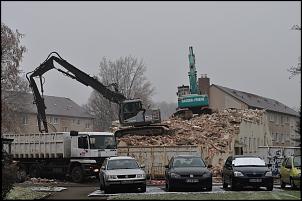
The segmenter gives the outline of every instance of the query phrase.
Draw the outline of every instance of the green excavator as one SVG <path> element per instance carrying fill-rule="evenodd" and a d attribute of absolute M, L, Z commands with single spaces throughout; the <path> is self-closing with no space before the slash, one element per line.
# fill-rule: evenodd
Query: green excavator
<path fill-rule="evenodd" d="M 191 45 L 189 48 L 189 71 L 188 73 L 190 86 L 187 86 L 183 85 L 178 87 L 178 93 L 177 91 L 178 99 L 178 107 L 173 115 L 173 116 L 177 116 L 182 118 L 185 119 L 189 119 L 193 117 L 193 114 L 202 114 L 207 113 L 207 114 L 211 113 L 211 111 L 209 107 L 209 102 L 208 95 L 206 94 L 200 94 L 199 85 L 198 87 L 197 78 L 197 72 L 195 64 L 195 56 L 193 52 L 193 48 Z"/>

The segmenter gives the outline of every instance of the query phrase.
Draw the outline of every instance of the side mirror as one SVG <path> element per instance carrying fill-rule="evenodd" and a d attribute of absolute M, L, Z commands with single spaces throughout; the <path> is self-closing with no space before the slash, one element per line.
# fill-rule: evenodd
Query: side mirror
<path fill-rule="evenodd" d="M 145 168 L 145 164 L 141 164 L 140 167 L 141 168 Z"/>
<path fill-rule="evenodd" d="M 208 168 L 212 168 L 213 167 L 210 163 L 207 167 Z"/>
<path fill-rule="evenodd" d="M 169 168 L 169 165 L 165 165 L 165 168 Z"/>

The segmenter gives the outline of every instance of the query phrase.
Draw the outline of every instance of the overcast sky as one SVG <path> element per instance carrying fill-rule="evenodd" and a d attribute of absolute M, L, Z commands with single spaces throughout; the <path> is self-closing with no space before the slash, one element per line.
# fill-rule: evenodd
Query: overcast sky
<path fill-rule="evenodd" d="M 288 67 L 297 65 L 301 50 L 301 31 L 291 30 L 292 26 L 296 24 L 301 25 L 301 1 L 250 2 L 103 2 L 11 2 L 1 1 L 1 21 L 14 30 L 18 30 L 26 36 L 21 40 L 28 50 L 21 64 L 21 68 L 25 73 L 33 70 L 44 61 L 50 52 L 56 51 L 67 61 L 90 75 L 96 75 L 102 56 L 112 60 L 131 55 L 143 60 L 147 68 L 146 75 L 155 88 L 154 101 L 177 102 L 176 87 L 183 84 L 188 85 L 188 60 L 189 46 L 193 46 L 196 62 L 198 77 L 202 74 L 207 74 L 211 83 L 259 95 L 277 100 L 291 107 L 299 107 L 301 99 L 301 76 L 289 80 Z M 45 74 L 45 95 L 68 97 L 81 105 L 87 102 L 92 89 L 83 85 L 56 71 L 52 70 Z"/>

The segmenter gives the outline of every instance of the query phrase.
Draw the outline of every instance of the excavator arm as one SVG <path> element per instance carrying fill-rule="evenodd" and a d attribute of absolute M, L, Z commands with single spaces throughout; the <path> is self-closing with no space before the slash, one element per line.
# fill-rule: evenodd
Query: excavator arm
<path fill-rule="evenodd" d="M 43 93 L 43 88 L 42 75 L 51 69 L 55 69 L 64 74 L 78 81 L 87 86 L 89 86 L 103 95 L 107 99 L 112 102 L 116 103 L 120 105 L 127 98 L 122 94 L 117 91 L 117 87 L 115 87 L 116 91 L 112 91 L 106 86 L 101 83 L 95 78 L 90 76 L 72 65 L 65 60 L 61 58 L 59 54 L 53 51 L 44 62 L 32 72 L 26 73 L 28 74 L 26 76 L 30 84 L 34 97 L 34 104 L 36 104 L 38 114 L 37 114 L 39 130 L 41 132 L 48 132 L 47 122 L 46 115 L 46 111 L 45 113 L 46 107 L 44 102 Z M 42 96 L 40 93 L 34 78 L 39 76 L 40 80 Z M 54 66 L 54 61 L 61 65 L 61 66 L 68 71 L 64 71 Z M 41 122 L 42 120 L 44 129 L 41 128 Z M 53 53 L 58 56 L 49 56 Z M 31 74 L 28 78 L 29 73 Z"/>

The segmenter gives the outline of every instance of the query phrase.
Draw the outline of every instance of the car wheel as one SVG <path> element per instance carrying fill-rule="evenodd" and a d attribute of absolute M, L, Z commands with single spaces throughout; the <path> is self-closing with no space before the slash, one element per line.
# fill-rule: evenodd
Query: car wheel
<path fill-rule="evenodd" d="M 84 177 L 82 168 L 79 166 L 77 166 L 73 168 L 71 174 L 71 178 L 73 182 L 79 183 L 83 181 Z"/>
<path fill-rule="evenodd" d="M 285 181 L 284 183 L 281 177 L 280 178 L 281 188 L 284 189 L 286 185 Z"/>
<path fill-rule="evenodd" d="M 104 193 L 106 194 L 110 194 L 111 192 L 111 191 L 108 187 L 104 186 Z"/>
<path fill-rule="evenodd" d="M 212 191 L 212 185 L 206 187 L 206 191 Z"/>
<path fill-rule="evenodd" d="M 237 190 L 237 188 L 236 184 L 233 179 L 232 177 L 230 180 L 230 184 L 231 190 Z"/>
<path fill-rule="evenodd" d="M 296 189 L 297 187 L 295 184 L 293 179 L 291 177 L 290 179 L 290 184 L 292 189 Z"/>
<path fill-rule="evenodd" d="M 223 187 L 225 190 L 228 186 L 228 185 L 223 178 Z"/>
<path fill-rule="evenodd" d="M 140 192 L 143 193 L 147 192 L 146 191 L 146 185 L 142 185 L 140 188 Z"/>
<path fill-rule="evenodd" d="M 167 191 L 170 192 L 174 190 L 168 181 L 167 186 Z"/>
<path fill-rule="evenodd" d="M 100 180 L 100 190 L 103 190 L 104 189 L 103 185 L 104 186 L 101 179 Z"/>
<path fill-rule="evenodd" d="M 273 184 L 270 185 L 266 187 L 267 189 L 267 191 L 272 191 L 273 189 Z"/>

